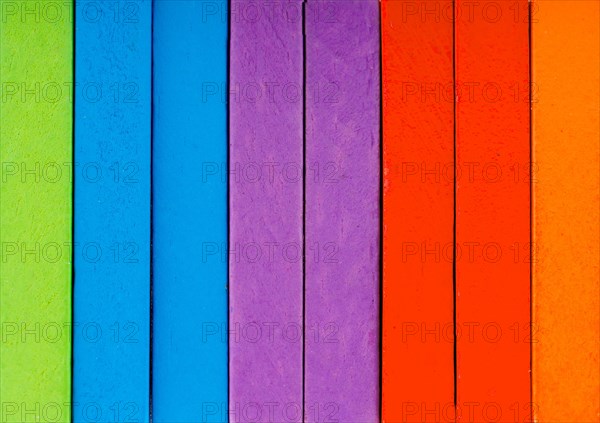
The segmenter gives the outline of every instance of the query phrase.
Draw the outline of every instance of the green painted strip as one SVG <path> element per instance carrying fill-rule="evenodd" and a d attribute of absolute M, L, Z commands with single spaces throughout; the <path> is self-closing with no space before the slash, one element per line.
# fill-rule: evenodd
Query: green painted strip
<path fill-rule="evenodd" d="M 0 324 L 0 422 L 70 422 L 71 329 L 72 151 L 73 37 L 72 0 L 30 0 L 22 1 L 0 0 Z"/>

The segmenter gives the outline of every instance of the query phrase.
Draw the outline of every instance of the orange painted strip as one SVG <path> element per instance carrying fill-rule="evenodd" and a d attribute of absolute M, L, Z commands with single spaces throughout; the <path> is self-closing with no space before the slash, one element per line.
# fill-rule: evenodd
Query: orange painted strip
<path fill-rule="evenodd" d="M 500 421 L 530 421 L 530 354 L 529 333 L 530 311 L 530 193 L 529 174 L 530 152 L 529 73 L 529 40 L 528 5 L 527 0 L 474 2 L 467 0 L 456 0 L 455 54 L 458 95 L 456 119 L 457 188 L 456 211 L 457 353 L 457 420 L 463 422 Z"/>
<path fill-rule="evenodd" d="M 535 342 L 533 346 L 533 400 L 536 406 L 536 417 L 538 422 L 600 422 L 600 271 L 600 226 L 599 144 L 600 134 L 600 2 L 592 0 L 535 0 L 532 10 L 532 50 L 533 78 L 537 93 L 533 107 L 533 133 L 534 161 L 538 169 L 535 175 L 534 192 L 534 240 L 538 253 L 533 275 Z"/>
<path fill-rule="evenodd" d="M 382 22 L 384 170 L 383 313 L 383 370 L 382 410 L 384 422 L 454 421 L 453 252 L 454 178 L 453 26 L 451 1 L 420 2 L 399 0 L 383 0 L 382 5 Z"/>

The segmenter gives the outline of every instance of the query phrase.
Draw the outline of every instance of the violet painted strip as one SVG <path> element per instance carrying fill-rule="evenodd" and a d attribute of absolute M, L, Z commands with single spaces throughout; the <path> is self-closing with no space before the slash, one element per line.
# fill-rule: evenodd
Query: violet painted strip
<path fill-rule="evenodd" d="M 229 249 L 230 279 L 230 422 L 302 421 L 302 316 L 303 286 L 302 272 L 303 124 L 303 59 L 302 4 L 300 0 L 269 3 L 269 13 L 257 9 L 261 2 L 235 1 L 231 2 L 230 91 L 230 243 Z"/>
<path fill-rule="evenodd" d="M 379 4 L 377 0 L 309 1 L 306 13 L 306 70 L 307 74 L 306 139 L 306 282 L 305 422 L 333 421 L 366 423 L 379 421 L 379 263 L 380 105 Z"/>

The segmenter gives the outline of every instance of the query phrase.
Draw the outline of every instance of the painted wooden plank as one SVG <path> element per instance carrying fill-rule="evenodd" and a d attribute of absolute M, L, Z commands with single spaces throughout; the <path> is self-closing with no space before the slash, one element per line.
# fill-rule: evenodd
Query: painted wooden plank
<path fill-rule="evenodd" d="M 380 107 L 380 25 L 378 1 L 352 0 L 320 2 L 310 0 L 306 5 L 306 175 L 305 346 L 305 421 L 376 422 L 380 417 L 379 360 L 379 295 Z"/>
<path fill-rule="evenodd" d="M 228 373 L 227 346 L 227 264 L 225 251 L 227 243 L 227 114 L 226 96 L 227 66 L 227 2 L 207 0 L 154 0 L 154 17 L 153 205 L 153 421 L 166 423 L 213 422 L 227 421 L 227 395 Z"/>
<path fill-rule="evenodd" d="M 134 421 L 145 422 L 149 420 L 150 217 L 151 71 L 151 0 L 122 1 L 77 1 L 76 10 L 76 78 L 78 85 L 75 100 L 75 277 L 74 319 L 77 328 L 74 334 L 74 355 L 73 418 L 74 422 L 101 421 Z"/>
<path fill-rule="evenodd" d="M 13 1 L 0 2 L 0 300 L 0 422 L 27 422 L 70 421 L 71 301 L 72 186 L 71 179 L 72 139 L 72 45 L 72 2 L 55 3 L 43 0 L 37 2 Z"/>
<path fill-rule="evenodd" d="M 231 3 L 230 110 L 230 243 L 229 247 L 230 303 L 229 341 L 230 353 L 230 420 L 235 422 L 302 421 L 302 324 L 303 282 L 302 275 L 303 121 L 303 63 L 302 2 L 297 0 L 272 3 L 268 13 L 255 2 L 241 1 Z"/>
<path fill-rule="evenodd" d="M 573 1 L 565 2 L 536 0 L 532 5 L 533 151 L 534 170 L 533 197 L 534 212 L 533 313 L 533 400 L 536 420 L 542 422 L 600 421 L 600 359 L 599 355 L 600 335 L 599 237 L 600 207 L 599 181 L 600 97 L 600 3 L 591 1 Z"/>
<path fill-rule="evenodd" d="M 528 338 L 530 318 L 530 264 L 528 260 L 530 237 L 530 186 L 527 172 L 530 162 L 529 61 L 529 28 L 527 16 L 528 2 L 524 0 L 513 2 L 482 2 L 475 6 L 470 2 L 458 0 L 456 4 L 458 17 L 455 27 L 455 59 L 457 88 L 456 123 L 456 290 L 457 362 L 457 421 L 514 421 L 516 411 L 530 409 L 530 347 Z M 529 421 L 530 417 L 523 411 L 518 421 Z"/>
<path fill-rule="evenodd" d="M 452 1 L 432 2 L 417 2 L 402 0 L 387 0 L 382 2 L 382 38 L 384 187 L 383 202 L 383 325 L 382 412 L 384 421 L 395 422 L 454 421 L 454 308 L 453 257 L 454 235 L 454 101 Z"/>

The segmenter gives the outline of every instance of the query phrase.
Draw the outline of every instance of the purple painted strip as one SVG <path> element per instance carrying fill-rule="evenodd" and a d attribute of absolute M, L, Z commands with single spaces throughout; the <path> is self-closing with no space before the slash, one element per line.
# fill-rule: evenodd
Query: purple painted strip
<path fill-rule="evenodd" d="M 230 343 L 230 422 L 297 422 L 302 420 L 302 312 L 303 290 L 302 260 L 303 136 L 303 59 L 302 4 L 300 0 L 280 2 L 233 1 L 231 5 L 230 108 Z"/>
<path fill-rule="evenodd" d="M 306 179 L 306 285 L 305 420 L 309 422 L 337 421 L 366 423 L 379 421 L 379 239 L 380 125 L 379 4 L 377 0 L 308 1 L 306 15 L 306 69 L 307 73 L 306 160 L 308 169 Z"/>

